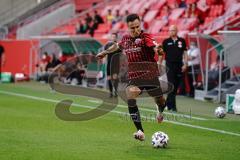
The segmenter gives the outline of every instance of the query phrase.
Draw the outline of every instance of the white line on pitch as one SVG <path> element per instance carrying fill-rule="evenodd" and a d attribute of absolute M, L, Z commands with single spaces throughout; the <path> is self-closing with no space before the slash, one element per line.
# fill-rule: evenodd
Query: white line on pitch
<path fill-rule="evenodd" d="M 200 129 L 214 132 L 228 135 L 232 135 L 240 137 L 240 134 L 238 133 L 231 132 L 217 129 L 209 128 L 196 125 L 193 125 L 185 123 L 173 121 L 165 120 L 165 122 L 166 122 L 182 126 L 184 126 L 192 128 Z M 0 91 L 0 93 L 8 95 L 16 96 L 36 100 L 48 102 L 52 102 L 57 103 L 59 102 L 59 100 L 55 100 L 46 98 L 32 96 L 24 94 L 11 92 L 4 91 Z M 73 102 L 72 106 L 75 106 L 83 108 L 87 108 L 91 109 L 95 108 L 95 107 L 83 105 L 78 104 L 74 103 Z M 114 111 L 113 109 L 112 113 L 123 114 L 125 115 L 126 113 L 118 111 Z M 143 116 L 143 118 L 148 118 L 145 116 Z"/>

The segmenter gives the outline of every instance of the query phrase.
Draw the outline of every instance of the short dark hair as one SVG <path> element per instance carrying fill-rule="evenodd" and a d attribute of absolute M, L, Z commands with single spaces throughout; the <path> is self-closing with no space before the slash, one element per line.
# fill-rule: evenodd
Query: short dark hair
<path fill-rule="evenodd" d="M 135 21 L 137 18 L 140 22 L 140 17 L 136 14 L 131 14 L 127 16 L 126 21 L 127 23 Z"/>

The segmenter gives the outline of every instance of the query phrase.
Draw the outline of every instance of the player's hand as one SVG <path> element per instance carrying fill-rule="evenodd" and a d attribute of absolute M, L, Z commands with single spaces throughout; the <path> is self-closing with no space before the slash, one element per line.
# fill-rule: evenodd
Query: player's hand
<path fill-rule="evenodd" d="M 183 65 L 182 68 L 182 72 L 185 72 L 187 69 L 187 65 Z"/>
<path fill-rule="evenodd" d="M 155 51 L 159 54 L 157 55 L 163 55 L 164 51 L 163 50 L 162 45 L 158 44 L 160 45 L 157 45 L 155 49 L 157 50 Z"/>
<path fill-rule="evenodd" d="M 193 57 L 191 56 L 186 57 L 188 58 L 188 62 L 189 61 L 193 60 Z"/>
<path fill-rule="evenodd" d="M 104 51 L 99 53 L 95 56 L 97 57 L 95 58 L 102 59 L 106 56 L 106 52 L 105 53 Z"/>

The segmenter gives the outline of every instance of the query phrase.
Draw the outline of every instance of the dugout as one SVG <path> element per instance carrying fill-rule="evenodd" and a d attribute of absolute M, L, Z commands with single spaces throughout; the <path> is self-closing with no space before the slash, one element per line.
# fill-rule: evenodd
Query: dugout
<path fill-rule="evenodd" d="M 35 40 L 38 39 L 39 41 L 39 46 L 34 46 L 39 49 L 39 53 L 38 58 L 40 58 L 43 53 L 47 51 L 49 53 L 61 53 L 63 57 L 68 57 L 68 61 L 62 64 L 64 65 L 70 62 L 74 59 L 78 58 L 81 64 L 85 66 L 86 70 L 87 85 L 96 85 L 100 78 L 100 80 L 101 80 L 105 78 L 105 64 L 102 63 L 95 58 L 95 57 L 102 45 L 100 42 L 95 39 L 87 37 L 75 36 L 68 36 L 62 35 L 64 36 L 36 36 L 31 38 Z"/>

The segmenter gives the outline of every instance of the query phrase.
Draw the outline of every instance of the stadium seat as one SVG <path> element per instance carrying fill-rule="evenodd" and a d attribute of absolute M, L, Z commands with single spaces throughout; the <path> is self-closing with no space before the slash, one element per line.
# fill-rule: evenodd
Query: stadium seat
<path fill-rule="evenodd" d="M 105 17 L 107 15 L 108 11 L 109 10 L 113 8 L 115 6 L 112 5 L 108 5 L 102 10 L 101 15 L 101 16 Z"/>
<path fill-rule="evenodd" d="M 132 3 L 127 3 L 123 5 L 120 9 L 121 10 L 119 10 L 121 15 L 124 15 L 126 10 L 130 11 L 131 7 L 132 7 Z"/>
<path fill-rule="evenodd" d="M 155 20 L 152 24 L 149 29 L 149 32 L 153 34 L 159 33 L 159 32 L 162 28 L 163 27 L 167 24 L 167 22 L 162 20 Z"/>
<path fill-rule="evenodd" d="M 146 22 L 150 22 L 154 20 L 152 19 L 155 19 L 159 11 L 157 10 L 152 10 L 148 12 L 144 18 L 145 23 Z"/>
<path fill-rule="evenodd" d="M 159 10 L 163 7 L 166 2 L 166 0 L 160 0 L 162 1 L 158 1 L 150 8 L 154 10 Z"/>
<path fill-rule="evenodd" d="M 105 23 L 104 24 L 100 24 L 98 25 L 98 29 L 94 31 L 96 32 L 94 33 L 102 33 L 103 34 L 108 32 L 109 30 L 109 25 Z"/>
<path fill-rule="evenodd" d="M 170 20 L 177 20 L 180 16 L 181 18 L 181 14 L 182 16 L 185 10 L 184 8 L 176 8 L 178 9 L 173 9 L 169 17 Z"/>
<path fill-rule="evenodd" d="M 137 13 L 143 8 L 145 8 L 144 1 L 140 1 L 140 2 L 133 6 L 131 10 L 132 13 Z"/>
<path fill-rule="evenodd" d="M 123 28 L 124 27 L 124 23 L 123 22 L 119 22 L 117 23 L 113 26 L 111 30 L 114 32 L 116 32 Z"/>
<path fill-rule="evenodd" d="M 137 13 L 141 16 L 147 7 L 149 9 L 144 18 L 144 21 L 148 23 L 149 27 L 149 32 L 158 35 L 160 34 L 165 35 L 168 30 L 168 26 L 172 24 L 178 25 L 179 29 L 184 32 L 189 30 L 190 31 L 198 27 L 199 27 L 201 31 L 206 30 L 212 30 L 212 26 L 217 27 L 222 26 L 225 24 L 220 21 L 217 25 L 209 25 L 215 23 L 215 19 L 223 15 L 230 15 L 225 18 L 232 22 L 238 17 L 236 13 L 232 15 L 229 13 L 235 12 L 240 9 L 239 3 L 237 4 L 236 0 L 227 0 L 223 2 L 225 3 L 220 3 L 215 0 L 207 0 L 207 5 L 205 0 L 198 0 L 200 1 L 192 0 L 186 0 L 187 4 L 197 3 L 197 8 L 207 16 L 202 16 L 204 22 L 198 26 L 198 20 L 195 18 L 182 18 L 184 13 L 184 8 L 176 8 L 176 3 L 180 2 L 177 0 L 140 0 L 111 0 L 104 5 L 100 6 L 96 9 L 100 14 L 106 22 L 106 15 L 109 9 L 111 9 L 114 16 L 116 11 L 116 10 L 120 10 L 120 14 L 125 15 L 125 11 L 127 10 L 131 13 Z M 97 30 L 95 30 L 95 37 L 104 37 L 110 32 L 116 32 L 123 33 L 127 31 L 127 26 L 123 23 L 116 23 L 112 28 L 106 24 L 101 24 Z M 83 19 L 85 15 L 80 15 L 76 18 L 70 19 L 66 25 L 62 25 L 57 27 L 52 30 L 51 34 L 76 34 L 75 28 L 78 21 Z M 74 0 L 77 10 L 83 9 L 90 8 L 94 2 L 102 2 L 105 0 Z M 166 5 L 170 6 L 169 16 L 166 20 L 166 13 L 162 13 L 163 9 Z M 16 36 L 16 31 L 10 32 L 8 37 L 12 37 Z M 88 12 L 91 15 L 93 15 L 93 9 Z M 209 13 L 205 10 L 209 9 Z M 160 31 L 163 33 L 158 33 Z"/>
<path fill-rule="evenodd" d="M 197 2 L 197 0 L 186 0 L 187 5 L 188 4 L 192 4 Z"/>
<path fill-rule="evenodd" d="M 182 30 L 178 32 L 178 35 L 183 38 L 187 38 L 186 37 L 189 32 L 189 30 Z"/>
<path fill-rule="evenodd" d="M 91 7 L 95 3 L 103 2 L 103 0 L 75 0 L 75 2 L 76 8 L 75 6 L 76 11 L 82 11 Z"/>

